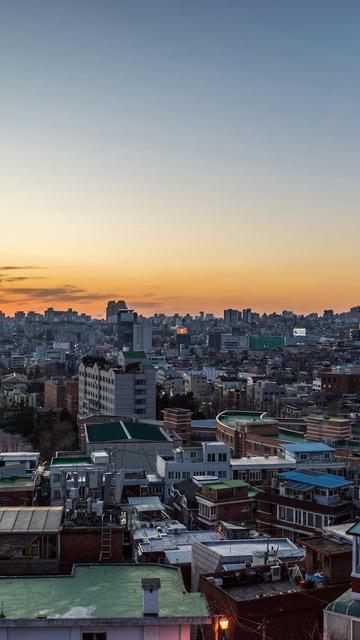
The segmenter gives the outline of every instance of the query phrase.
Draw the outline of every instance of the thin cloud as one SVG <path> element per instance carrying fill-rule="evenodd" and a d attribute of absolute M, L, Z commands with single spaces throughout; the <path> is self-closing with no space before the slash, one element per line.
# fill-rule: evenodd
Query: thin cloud
<path fill-rule="evenodd" d="M 2 265 L 4 266 L 0 266 L 0 271 L 2 272 L 6 271 L 21 270 L 30 270 L 39 269 L 43 269 L 45 268 L 41 266 L 27 265 L 23 266 L 17 265 Z"/>

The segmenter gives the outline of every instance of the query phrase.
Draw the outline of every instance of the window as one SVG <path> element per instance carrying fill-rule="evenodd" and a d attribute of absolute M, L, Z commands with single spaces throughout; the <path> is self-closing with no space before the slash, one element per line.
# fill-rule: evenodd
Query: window
<path fill-rule="evenodd" d="M 215 454 L 213 453 L 209 453 L 211 454 L 208 454 L 207 458 L 208 462 L 215 462 Z"/>
<path fill-rule="evenodd" d="M 318 514 L 315 514 L 315 528 L 320 529 L 322 528 L 322 516 Z"/>
<path fill-rule="evenodd" d="M 218 457 L 219 462 L 226 462 L 227 460 L 227 454 L 225 453 L 220 453 L 219 452 Z"/>
<path fill-rule="evenodd" d="M 196 459 L 197 455 L 196 451 L 191 451 L 190 455 L 191 459 Z"/>
<path fill-rule="evenodd" d="M 300 453 L 300 460 L 307 460 L 308 456 L 308 454 L 306 453 Z"/>
<path fill-rule="evenodd" d="M 107 633 L 105 632 L 84 632 L 86 633 L 82 633 L 82 640 L 107 640 Z"/>
<path fill-rule="evenodd" d="M 310 527 L 314 527 L 314 514 L 309 512 L 308 515 L 307 522 L 307 526 Z"/>

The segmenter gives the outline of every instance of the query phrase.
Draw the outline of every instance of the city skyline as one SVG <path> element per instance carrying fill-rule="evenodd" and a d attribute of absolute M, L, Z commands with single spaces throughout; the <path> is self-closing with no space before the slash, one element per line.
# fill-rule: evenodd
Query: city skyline
<path fill-rule="evenodd" d="M 0 66 L 3 94 L 1 128 L 2 164 L 0 202 L 5 232 L 2 237 L 0 277 L 0 308 L 8 314 L 19 308 L 38 311 L 50 306 L 73 306 L 96 315 L 103 312 L 106 299 L 123 297 L 142 313 L 209 310 L 219 313 L 228 306 L 251 307 L 261 312 L 289 308 L 299 312 L 321 311 L 329 306 L 338 311 L 356 305 L 360 262 L 358 247 L 360 190 L 358 180 L 359 152 L 360 47 L 359 42 L 360 10 L 357 2 L 340 3 L 234 2 L 113 2 L 46 3 L 17 1 L 2 3 L 0 27 Z"/>

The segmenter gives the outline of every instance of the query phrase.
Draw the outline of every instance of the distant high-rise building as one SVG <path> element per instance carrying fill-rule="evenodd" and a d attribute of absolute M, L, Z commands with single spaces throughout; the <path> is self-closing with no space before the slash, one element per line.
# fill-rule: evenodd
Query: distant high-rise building
<path fill-rule="evenodd" d="M 228 309 L 224 310 L 224 322 L 229 325 L 233 325 L 238 323 L 241 318 L 241 312 L 237 310 L 233 309 Z"/>
<path fill-rule="evenodd" d="M 150 319 L 142 318 L 133 323 L 133 350 L 135 351 L 150 350 L 152 347 L 152 323 Z"/>
<path fill-rule="evenodd" d="M 110 301 L 107 303 L 106 314 L 106 321 L 112 323 L 112 324 L 116 324 L 118 320 L 118 314 L 120 310 L 126 310 L 127 306 L 124 300 L 121 300 L 117 301 Z"/>
<path fill-rule="evenodd" d="M 324 319 L 331 320 L 333 319 L 334 315 L 334 311 L 331 309 L 325 309 L 323 315 Z"/>
<path fill-rule="evenodd" d="M 137 313 L 132 310 L 128 309 L 120 309 L 118 313 L 117 323 L 117 327 L 118 345 L 119 349 L 127 348 L 132 350 L 133 348 L 134 324 L 138 319 Z"/>
<path fill-rule="evenodd" d="M 252 320 L 252 312 L 251 308 L 246 308 L 248 309 L 243 309 L 242 315 L 243 321 L 247 323 L 247 324 L 251 324 Z"/>

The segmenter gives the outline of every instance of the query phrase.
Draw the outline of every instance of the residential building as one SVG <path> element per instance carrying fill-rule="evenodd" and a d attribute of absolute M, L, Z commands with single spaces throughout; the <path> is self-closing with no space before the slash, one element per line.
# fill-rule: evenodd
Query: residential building
<path fill-rule="evenodd" d="M 136 362 L 130 363 L 123 367 L 114 367 L 105 362 L 91 361 L 84 360 L 80 365 L 79 372 L 79 417 L 84 417 L 92 415 L 133 416 L 141 416 L 141 418 L 156 419 L 156 375 L 154 367 L 146 362 Z"/>
<path fill-rule="evenodd" d="M 181 408 L 167 408 L 163 410 L 163 426 L 167 431 L 176 433 L 182 438 L 184 445 L 191 445 L 191 427 L 192 423 L 191 418 L 192 413 L 190 410 Z"/>
<path fill-rule="evenodd" d="M 218 442 L 203 442 L 201 446 L 193 447 L 179 447 L 174 450 L 172 456 L 163 457 L 159 454 L 157 457 L 156 470 L 159 476 L 165 479 L 166 494 L 171 486 L 174 482 L 184 479 L 194 477 L 213 477 L 217 479 L 230 479 L 230 447 L 224 443 Z"/>
<path fill-rule="evenodd" d="M 310 415 L 304 418 L 306 423 L 306 438 L 310 440 L 322 441 L 328 443 L 336 443 L 339 441 L 349 440 L 352 436 L 352 425 L 354 420 L 342 418 L 316 415 Z"/>
<path fill-rule="evenodd" d="M 352 500 L 352 493 L 353 483 L 338 475 L 305 470 L 301 471 L 290 471 L 279 474 L 279 488 L 263 492 L 257 496 L 257 508 L 256 513 L 257 529 L 261 532 L 271 535 L 282 535 L 294 540 L 314 535 L 325 527 L 352 521 L 357 511 L 356 505 Z"/>
<path fill-rule="evenodd" d="M 247 483 L 241 480 L 222 480 L 224 481 L 204 482 L 200 488 L 196 498 L 198 505 L 198 511 L 197 520 L 201 526 L 211 528 L 217 525 L 221 521 L 232 520 L 230 521 L 244 525 L 250 522 L 254 522 L 255 516 L 256 503 L 255 499 L 260 490 L 247 484 Z"/>
<path fill-rule="evenodd" d="M 170 640 L 190 640 L 191 629 L 211 623 L 206 600 L 200 593 L 187 593 L 179 572 L 176 568 L 163 565 L 100 565 L 75 565 L 72 575 L 35 578 L 25 577 L 0 581 L 0 597 L 3 604 L 3 616 L 0 620 L 0 633 L 2 637 L 12 639 L 31 640 L 35 638 L 47 640 L 128 640 L 163 638 Z"/>
<path fill-rule="evenodd" d="M 84 449 L 88 456 L 93 452 L 106 451 L 109 455 L 111 464 L 118 470 L 122 469 L 131 470 L 143 470 L 153 474 L 157 469 L 157 456 L 163 456 L 168 457 L 172 456 L 173 449 L 179 446 L 183 440 L 174 433 L 169 433 L 164 429 L 150 423 L 123 421 L 118 420 L 113 422 L 93 422 L 85 423 L 83 427 Z"/>

